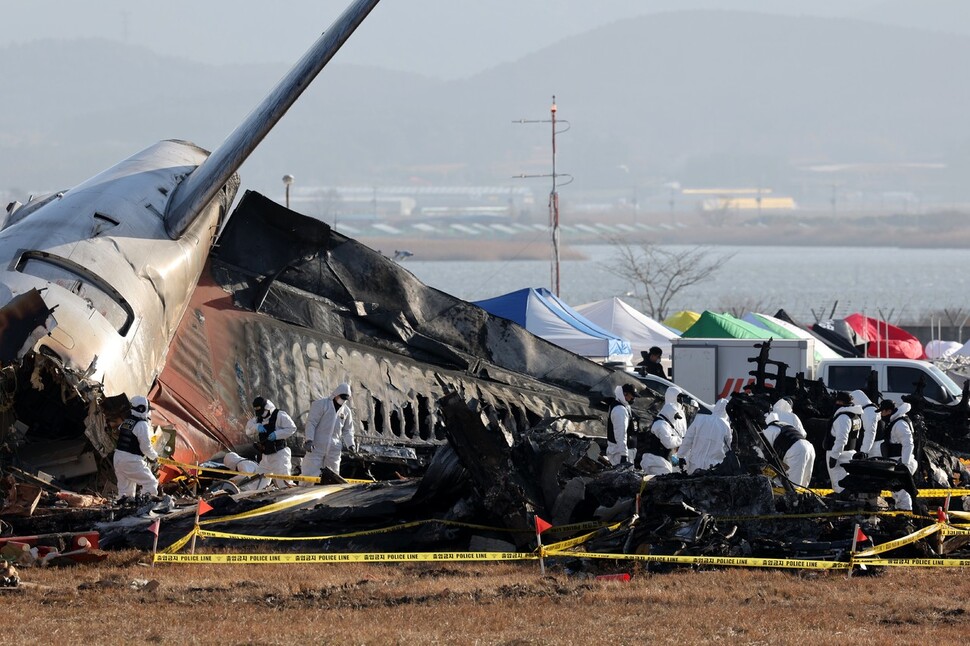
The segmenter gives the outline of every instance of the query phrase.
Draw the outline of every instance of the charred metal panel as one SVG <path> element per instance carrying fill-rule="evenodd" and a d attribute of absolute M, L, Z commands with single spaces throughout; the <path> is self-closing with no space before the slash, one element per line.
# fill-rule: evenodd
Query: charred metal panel
<path fill-rule="evenodd" d="M 495 317 L 476 306 L 424 285 L 404 268 L 375 251 L 332 230 L 326 224 L 288 210 L 258 194 L 248 191 L 227 225 L 214 256 L 217 278 L 233 291 L 239 305 L 265 312 L 271 316 L 356 340 L 380 344 L 422 360 L 454 367 L 455 355 L 462 356 L 469 372 L 486 371 L 480 376 L 494 378 L 486 373 L 491 366 L 526 375 L 565 389 L 591 394 L 593 399 L 612 396 L 614 386 L 622 382 L 615 372 L 545 341 L 506 319 Z"/>
<path fill-rule="evenodd" d="M 426 286 L 394 262 L 364 246 L 332 231 L 326 224 L 291 211 L 249 191 L 227 223 L 174 340 L 171 360 L 159 380 L 159 390 L 181 410 L 158 404 L 167 421 L 183 431 L 195 457 L 205 458 L 214 437 L 223 445 L 245 446 L 249 441 L 241 435 L 253 396 L 266 395 L 294 417 L 301 428 L 312 400 L 328 396 L 339 382 L 349 381 L 354 391 L 353 405 L 361 445 L 434 447 L 444 442 L 443 423 L 437 401 L 453 391 L 480 401 L 506 415 L 510 428 L 524 430 L 547 418 L 573 418 L 580 433 L 604 436 L 605 412 L 590 414 L 626 377 L 544 341 L 512 323 L 492 316 L 477 307 Z M 200 430 L 206 439 L 189 437 Z"/>

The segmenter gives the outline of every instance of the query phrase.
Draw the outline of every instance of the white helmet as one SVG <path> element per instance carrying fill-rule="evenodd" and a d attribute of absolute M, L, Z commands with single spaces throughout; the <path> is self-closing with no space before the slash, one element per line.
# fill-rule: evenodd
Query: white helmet
<path fill-rule="evenodd" d="M 149 402 L 145 396 L 134 396 L 130 401 L 131 409 L 131 415 L 137 419 L 146 420 L 150 419 L 150 414 L 151 408 Z"/>

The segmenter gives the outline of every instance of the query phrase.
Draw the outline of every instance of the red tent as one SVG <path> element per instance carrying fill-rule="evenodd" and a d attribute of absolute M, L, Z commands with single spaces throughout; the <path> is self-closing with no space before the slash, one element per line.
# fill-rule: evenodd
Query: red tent
<path fill-rule="evenodd" d="M 921 342 L 911 334 L 900 328 L 881 320 L 854 313 L 844 319 L 846 323 L 860 335 L 868 340 L 867 355 L 873 357 L 913 359 L 924 359 L 925 355 Z"/>

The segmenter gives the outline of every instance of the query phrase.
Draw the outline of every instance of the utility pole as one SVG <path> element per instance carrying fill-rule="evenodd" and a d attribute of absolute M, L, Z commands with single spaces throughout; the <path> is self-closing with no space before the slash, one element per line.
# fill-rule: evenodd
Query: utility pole
<path fill-rule="evenodd" d="M 572 182 L 572 176 L 568 174 L 558 173 L 556 159 L 557 153 L 556 136 L 569 130 L 569 121 L 557 119 L 557 108 L 555 95 L 553 95 L 550 111 L 551 118 L 547 120 L 517 120 L 512 123 L 551 123 L 552 174 L 528 175 L 523 174 L 514 177 L 519 178 L 532 178 L 549 177 L 553 180 L 549 200 L 549 223 L 552 240 L 552 253 L 550 283 L 550 289 L 556 296 L 560 295 L 561 280 L 560 275 L 560 219 L 559 215 L 558 178 L 563 176 L 569 180 L 560 185 L 564 186 Z M 567 126 L 562 130 L 557 130 L 557 123 Z"/>

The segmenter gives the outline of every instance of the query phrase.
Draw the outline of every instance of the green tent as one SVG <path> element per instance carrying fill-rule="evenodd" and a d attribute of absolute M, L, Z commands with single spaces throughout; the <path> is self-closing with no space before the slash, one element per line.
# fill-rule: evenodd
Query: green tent
<path fill-rule="evenodd" d="M 705 310 L 696 323 L 683 333 L 682 338 L 763 339 L 780 336 L 769 331 L 727 314 L 719 314 Z"/>

